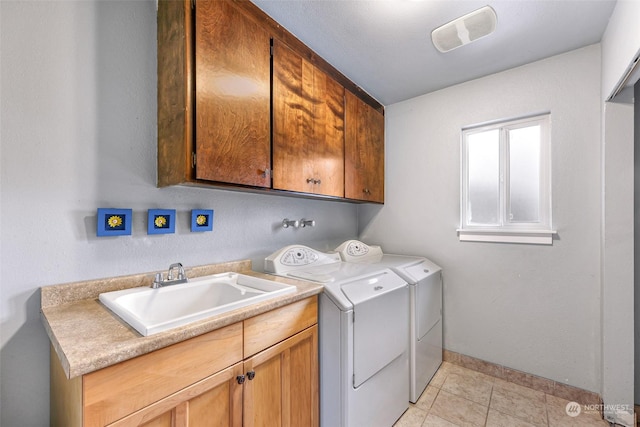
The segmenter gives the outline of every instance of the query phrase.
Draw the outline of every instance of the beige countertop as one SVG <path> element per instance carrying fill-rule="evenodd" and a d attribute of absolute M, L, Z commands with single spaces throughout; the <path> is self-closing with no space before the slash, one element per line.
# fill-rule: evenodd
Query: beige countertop
<path fill-rule="evenodd" d="M 68 378 L 80 376 L 214 330 L 320 293 L 323 289 L 322 285 L 279 277 L 251 271 L 251 261 L 243 261 L 207 265 L 185 269 L 189 278 L 232 271 L 294 285 L 298 288 L 296 292 L 208 318 L 146 337 L 141 335 L 99 302 L 98 295 L 104 292 L 142 286 L 149 286 L 157 272 L 41 287 L 41 310 L 42 320 L 53 347 Z"/>

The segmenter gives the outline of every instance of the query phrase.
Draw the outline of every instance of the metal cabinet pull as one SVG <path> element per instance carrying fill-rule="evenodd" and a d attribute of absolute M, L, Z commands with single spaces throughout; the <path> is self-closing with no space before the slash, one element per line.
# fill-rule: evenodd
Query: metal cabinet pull
<path fill-rule="evenodd" d="M 253 371 L 248 371 L 246 375 L 249 380 L 253 380 L 255 377 L 255 371 L 251 370 Z"/>
<path fill-rule="evenodd" d="M 238 384 L 243 384 L 245 381 L 245 375 L 238 375 L 236 378 Z"/>

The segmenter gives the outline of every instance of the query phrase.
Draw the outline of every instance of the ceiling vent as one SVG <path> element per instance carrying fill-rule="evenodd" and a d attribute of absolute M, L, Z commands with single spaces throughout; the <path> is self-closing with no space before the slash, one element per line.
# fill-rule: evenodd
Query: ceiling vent
<path fill-rule="evenodd" d="M 431 36 L 434 46 L 441 52 L 447 52 L 472 42 L 490 34 L 496 29 L 497 17 L 495 11 L 489 6 L 485 6 L 439 27 L 432 31 Z"/>

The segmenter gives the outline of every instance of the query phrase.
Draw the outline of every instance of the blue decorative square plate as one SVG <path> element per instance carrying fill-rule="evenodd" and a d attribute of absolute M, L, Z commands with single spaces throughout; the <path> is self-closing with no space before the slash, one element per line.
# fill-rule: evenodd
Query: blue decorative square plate
<path fill-rule="evenodd" d="M 176 210 L 166 209 L 148 209 L 148 234 L 166 234 L 175 232 Z"/>
<path fill-rule="evenodd" d="M 132 209 L 97 208 L 97 236 L 103 237 L 106 236 L 131 235 Z"/>
<path fill-rule="evenodd" d="M 214 210 L 205 210 L 199 209 L 197 210 L 192 210 L 191 221 L 191 232 L 197 232 L 212 231 L 213 225 Z"/>

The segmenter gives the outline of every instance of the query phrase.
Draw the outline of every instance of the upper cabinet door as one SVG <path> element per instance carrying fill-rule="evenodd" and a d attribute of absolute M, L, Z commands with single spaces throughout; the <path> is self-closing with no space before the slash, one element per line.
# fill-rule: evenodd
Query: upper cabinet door
<path fill-rule="evenodd" d="M 195 17 L 195 123 L 196 179 L 270 188 L 270 36 L 265 29 L 247 16 L 229 1 L 197 1 Z"/>
<path fill-rule="evenodd" d="M 346 105 L 346 112 L 345 121 L 346 125 L 345 148 L 345 198 L 380 203 L 384 203 L 384 116 L 379 112 L 347 90 L 345 95 Z"/>
<path fill-rule="evenodd" d="M 344 87 L 276 39 L 273 39 L 273 188 L 276 189 L 344 197 Z"/>

